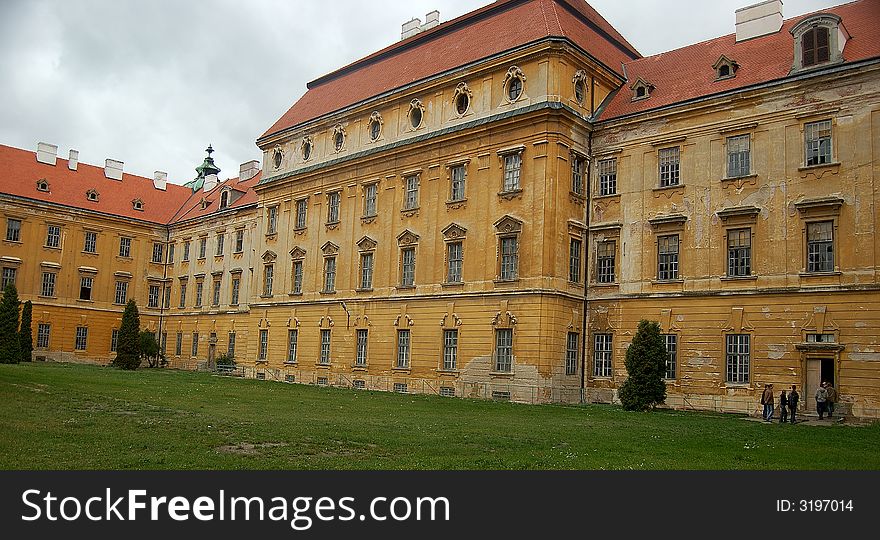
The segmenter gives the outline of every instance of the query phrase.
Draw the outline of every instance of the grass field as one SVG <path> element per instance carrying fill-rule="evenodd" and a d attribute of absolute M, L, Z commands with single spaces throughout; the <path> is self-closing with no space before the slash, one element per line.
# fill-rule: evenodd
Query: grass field
<path fill-rule="evenodd" d="M 209 374 L 163 370 L 122 371 L 91 366 L 40 363 L 0 366 L 0 468 L 7 469 L 876 469 L 880 468 L 880 427 L 767 425 L 732 415 L 665 411 L 632 414 L 608 405 L 540 406 L 350 390 L 218 377 Z"/>

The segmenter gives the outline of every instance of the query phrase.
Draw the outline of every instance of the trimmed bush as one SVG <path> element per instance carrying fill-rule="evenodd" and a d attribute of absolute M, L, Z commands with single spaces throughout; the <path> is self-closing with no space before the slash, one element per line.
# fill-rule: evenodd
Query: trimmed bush
<path fill-rule="evenodd" d="M 19 333 L 19 301 L 16 288 L 13 284 L 9 284 L 5 289 L 0 304 L 0 363 L 12 364 L 13 363 L 19 363 L 21 359 L 21 345 Z"/>
<path fill-rule="evenodd" d="M 664 341 L 662 337 L 659 324 L 651 321 L 640 320 L 637 332 L 627 350 L 625 360 L 628 377 L 619 390 L 619 397 L 624 409 L 642 411 L 653 409 L 656 405 L 664 402 L 666 397 L 666 386 L 663 379 L 667 357 L 667 353 Z"/>
<path fill-rule="evenodd" d="M 122 319 L 118 335 L 117 348 L 117 355 L 111 365 L 127 370 L 135 370 L 140 366 L 141 360 L 140 333 L 139 315 L 135 300 L 129 300 L 126 306 Z"/>

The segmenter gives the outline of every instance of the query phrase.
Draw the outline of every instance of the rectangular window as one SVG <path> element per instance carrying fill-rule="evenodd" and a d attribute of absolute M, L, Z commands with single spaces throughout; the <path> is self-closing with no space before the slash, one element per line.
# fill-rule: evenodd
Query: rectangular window
<path fill-rule="evenodd" d="M 356 379 L 352 381 L 354 385 L 352 385 L 354 389 L 364 389 L 366 388 L 365 381 L 361 379 Z"/>
<path fill-rule="evenodd" d="M 567 335 L 566 349 L 565 364 L 565 371 L 566 375 L 573 375 L 577 373 L 577 365 L 579 334 L 575 332 L 569 332 Z"/>
<path fill-rule="evenodd" d="M 272 206 L 267 209 L 267 223 L 266 234 L 275 234 L 277 231 L 277 224 L 278 206 Z"/>
<path fill-rule="evenodd" d="M 263 361 L 263 362 L 267 361 L 268 357 L 268 329 L 259 329 L 259 338 L 258 361 Z"/>
<path fill-rule="evenodd" d="M 273 294 L 274 267 L 274 265 L 266 265 L 264 268 L 264 281 L 263 296 L 272 296 Z"/>
<path fill-rule="evenodd" d="M 500 279 L 505 280 L 513 280 L 517 278 L 518 272 L 518 239 L 515 237 L 506 237 L 500 239 L 501 247 L 501 258 Z"/>
<path fill-rule="evenodd" d="M 616 157 L 611 159 L 606 159 L 598 161 L 599 191 L 599 195 L 603 196 L 616 195 L 617 160 Z"/>
<path fill-rule="evenodd" d="M 169 284 L 164 287 L 164 300 L 163 307 L 166 309 L 170 308 L 171 298 L 171 285 Z"/>
<path fill-rule="evenodd" d="M 219 306 L 221 297 L 221 280 L 216 278 L 213 282 L 212 301 L 212 306 Z"/>
<path fill-rule="evenodd" d="M 726 362 L 727 382 L 737 384 L 745 384 L 749 382 L 750 368 L 750 335 L 746 334 L 730 334 L 726 336 L 727 353 L 726 356 Z"/>
<path fill-rule="evenodd" d="M 6 240 L 12 242 L 21 242 L 21 225 L 22 223 L 20 219 L 7 218 L 7 223 Z"/>
<path fill-rule="evenodd" d="M 114 328 L 111 332 L 111 338 L 110 351 L 112 352 L 116 352 L 118 344 L 118 340 L 119 330 Z"/>
<path fill-rule="evenodd" d="M 237 306 L 239 303 L 240 288 L 241 280 L 239 277 L 235 277 L 232 279 L 231 298 L 230 305 Z"/>
<path fill-rule="evenodd" d="M 81 281 L 80 294 L 79 299 L 82 300 L 89 301 L 92 299 L 93 277 L 81 277 Z"/>
<path fill-rule="evenodd" d="M 50 324 L 46 323 L 39 323 L 37 332 L 36 347 L 38 348 L 45 349 L 49 347 L 50 335 Z"/>
<path fill-rule="evenodd" d="M 341 200 L 340 192 L 336 191 L 328 194 L 328 209 L 327 222 L 328 224 L 337 223 L 340 221 L 340 198 Z"/>
<path fill-rule="evenodd" d="M 129 258 L 131 255 L 131 238 L 127 237 L 120 237 L 119 242 L 119 256 L 122 257 Z"/>
<path fill-rule="evenodd" d="M 60 248 L 61 232 L 61 227 L 56 225 L 47 225 L 47 235 L 46 242 L 45 246 L 51 248 Z"/>
<path fill-rule="evenodd" d="M 181 332 L 176 332 L 175 355 L 179 357 L 182 355 L 183 333 Z"/>
<path fill-rule="evenodd" d="M 56 274 L 52 272 L 42 272 L 41 291 L 41 296 L 48 297 L 55 297 L 55 292 Z"/>
<path fill-rule="evenodd" d="M 415 267 L 416 263 L 415 252 L 415 248 L 406 248 L 401 251 L 402 261 L 401 287 L 413 287 L 415 283 Z"/>
<path fill-rule="evenodd" d="M 235 240 L 234 253 L 242 253 L 243 251 L 244 233 L 244 229 L 238 229 L 235 233 Z"/>
<path fill-rule="evenodd" d="M 409 368 L 410 362 L 410 330 L 405 329 L 403 330 L 398 330 L 397 335 L 397 355 L 395 367 L 403 369 Z"/>
<path fill-rule="evenodd" d="M 323 365 L 329 365 L 331 362 L 331 330 L 327 329 L 321 329 L 321 342 L 319 363 Z"/>
<path fill-rule="evenodd" d="M 360 288 L 364 290 L 372 289 L 373 271 L 373 265 L 374 257 L 373 253 L 362 253 L 360 258 L 361 260 L 361 271 Z"/>
<path fill-rule="evenodd" d="M 364 217 L 377 216 L 377 192 L 378 188 L 377 184 L 369 184 L 364 187 Z"/>
<path fill-rule="evenodd" d="M 297 363 L 297 353 L 298 331 L 297 329 L 288 329 L 287 357 L 286 362 L 289 363 Z"/>
<path fill-rule="evenodd" d="M 308 199 L 302 199 L 297 201 L 296 202 L 296 208 L 295 229 L 305 229 L 307 225 L 307 215 Z"/>
<path fill-rule="evenodd" d="M 80 326 L 76 328 L 75 341 L 75 349 L 82 351 L 86 350 L 87 346 L 88 328 Z"/>
<path fill-rule="evenodd" d="M 160 243 L 153 243 L 152 250 L 152 257 L 151 262 L 156 263 L 163 263 L 164 248 L 164 244 Z"/>
<path fill-rule="evenodd" d="M 443 330 L 443 369 L 450 371 L 457 369 L 458 330 L 457 329 Z"/>
<path fill-rule="evenodd" d="M 836 343 L 836 338 L 834 334 L 818 334 L 812 333 L 806 335 L 806 343 Z"/>
<path fill-rule="evenodd" d="M 584 176 L 586 169 L 586 159 L 577 156 L 573 156 L 572 161 L 572 166 L 571 191 L 576 194 L 582 195 L 584 191 Z"/>
<path fill-rule="evenodd" d="M 215 256 L 220 256 L 224 255 L 225 243 L 225 233 L 217 233 L 216 238 L 216 247 Z"/>
<path fill-rule="evenodd" d="M 323 292 L 330 293 L 335 291 L 336 257 L 325 257 L 324 280 L 324 287 Z"/>
<path fill-rule="evenodd" d="M 678 279 L 679 254 L 679 235 L 658 236 L 658 280 L 674 280 Z"/>
<path fill-rule="evenodd" d="M 659 169 L 660 187 L 676 186 L 680 184 L 680 148 L 678 147 L 659 149 Z"/>
<path fill-rule="evenodd" d="M 520 190 L 520 178 L 522 158 L 520 153 L 516 153 L 503 156 L 504 170 L 502 192 L 508 192 Z"/>
<path fill-rule="evenodd" d="M 750 156 L 750 135 L 746 134 L 727 138 L 727 178 L 733 178 L 740 177 L 749 175 L 751 171 Z"/>
<path fill-rule="evenodd" d="M 358 329 L 356 337 L 356 356 L 355 365 L 363 367 L 367 365 L 368 329 Z"/>
<path fill-rule="evenodd" d="M 231 358 L 235 358 L 236 336 L 236 332 L 228 332 L 227 352 L 227 356 Z"/>
<path fill-rule="evenodd" d="M 407 383 L 394 383 L 393 386 L 393 392 L 397 393 L 401 393 L 405 394 L 408 393 L 408 387 Z"/>
<path fill-rule="evenodd" d="M 728 251 L 728 277 L 742 277 L 751 275 L 751 228 L 729 230 L 727 235 Z"/>
<path fill-rule="evenodd" d="M 460 201 L 465 199 L 465 187 L 467 175 L 466 165 L 459 165 L 451 168 L 451 182 L 450 201 Z"/>
<path fill-rule="evenodd" d="M 9 285 L 16 285 L 17 269 L 12 267 L 3 267 L 2 272 L 2 289 L 4 290 Z"/>
<path fill-rule="evenodd" d="M 447 244 L 447 283 L 461 283 L 463 280 L 463 242 L 451 242 Z"/>
<path fill-rule="evenodd" d="M 807 272 L 833 272 L 835 267 L 834 258 L 833 221 L 823 221 L 825 222 L 807 223 Z"/>
<path fill-rule="evenodd" d="M 581 249 L 582 243 L 580 239 L 570 239 L 569 281 L 573 283 L 580 283 L 581 265 Z"/>
<path fill-rule="evenodd" d="M 196 290 L 195 307 L 201 307 L 203 298 L 203 281 L 196 281 Z"/>
<path fill-rule="evenodd" d="M 513 329 L 497 329 L 495 336 L 495 357 L 494 368 L 496 372 L 511 372 L 513 364 L 512 343 L 513 333 Z"/>
<path fill-rule="evenodd" d="M 612 377 L 612 334 L 594 334 L 593 376 L 600 378 L 608 378 Z"/>
<path fill-rule="evenodd" d="M 97 251 L 96 247 L 97 243 L 97 233 L 92 231 L 85 231 L 84 236 L 84 246 L 83 251 L 87 253 L 96 253 Z"/>
<path fill-rule="evenodd" d="M 175 244 L 171 242 L 168 246 L 167 261 L 170 265 L 174 263 L 175 255 Z"/>
<path fill-rule="evenodd" d="M 303 261 L 294 261 L 292 270 L 293 276 L 292 285 L 293 283 L 292 292 L 295 294 L 302 294 L 303 272 Z"/>
<path fill-rule="evenodd" d="M 161 354 L 165 354 L 166 353 L 167 341 L 167 332 L 162 332 L 159 342 L 160 350 Z"/>
<path fill-rule="evenodd" d="M 199 238 L 199 253 L 198 258 L 201 259 L 205 259 L 206 255 L 207 237 L 203 237 Z"/>
<path fill-rule="evenodd" d="M 190 252 L 191 242 L 189 241 L 185 241 L 183 246 L 184 246 L 182 261 L 187 262 L 185 261 L 189 261 L 190 257 Z"/>
<path fill-rule="evenodd" d="M 148 294 L 148 308 L 159 308 L 159 299 L 160 289 L 159 285 L 149 285 Z"/>
<path fill-rule="evenodd" d="M 410 210 L 418 207 L 419 177 L 418 175 L 410 175 L 405 178 L 405 193 L 404 210 Z"/>
<path fill-rule="evenodd" d="M 596 278 L 598 283 L 609 284 L 614 283 L 616 279 L 616 241 L 605 241 L 597 243 L 597 259 Z"/>
<path fill-rule="evenodd" d="M 664 334 L 662 336 L 664 340 L 667 356 L 665 367 L 665 379 L 676 379 L 677 361 L 677 334 Z"/>
<path fill-rule="evenodd" d="M 183 280 L 180 283 L 180 297 L 179 308 L 185 308 L 185 302 L 187 290 L 187 281 Z"/>
<path fill-rule="evenodd" d="M 199 342 L 199 333 L 196 332 L 192 333 L 191 356 L 196 357 L 198 356 Z"/>
<path fill-rule="evenodd" d="M 806 165 L 809 166 L 827 164 L 832 162 L 832 123 L 830 119 L 818 122 L 804 124 L 804 131 L 806 158 Z"/>
<path fill-rule="evenodd" d="M 454 397 L 455 395 L 455 388 L 453 387 L 447 387 L 443 386 L 445 387 L 440 387 L 439 394 L 440 396 L 447 397 Z"/>

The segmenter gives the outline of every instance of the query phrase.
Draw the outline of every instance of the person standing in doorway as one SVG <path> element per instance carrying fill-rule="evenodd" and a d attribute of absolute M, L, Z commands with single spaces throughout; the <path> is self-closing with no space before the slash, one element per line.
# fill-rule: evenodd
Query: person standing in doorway
<path fill-rule="evenodd" d="M 838 395 L 837 391 L 831 383 L 826 381 L 825 386 L 827 394 L 826 409 L 827 415 L 829 419 L 832 418 L 833 412 L 834 414 L 835 405 L 838 399 Z"/>
<path fill-rule="evenodd" d="M 790 423 L 795 425 L 796 421 L 796 415 L 798 404 L 799 399 L 799 395 L 796 389 L 796 385 L 792 385 L 791 390 L 788 397 L 788 405 L 790 412 Z"/>
<path fill-rule="evenodd" d="M 815 395 L 817 412 L 818 414 L 819 420 L 822 420 L 824 414 L 827 401 L 827 392 L 824 381 L 817 389 Z"/>
<path fill-rule="evenodd" d="M 788 399 L 784 388 L 781 392 L 779 399 L 780 399 L 780 423 L 784 423 L 787 422 L 787 415 L 788 417 L 787 409 Z"/>

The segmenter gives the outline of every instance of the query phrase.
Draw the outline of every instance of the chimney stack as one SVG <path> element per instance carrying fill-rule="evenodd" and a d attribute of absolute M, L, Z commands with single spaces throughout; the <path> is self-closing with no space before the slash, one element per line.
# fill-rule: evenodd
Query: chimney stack
<path fill-rule="evenodd" d="M 401 41 L 435 27 L 440 24 L 440 13 L 437 9 L 426 14 L 426 19 L 424 24 L 422 24 L 420 19 L 414 18 L 402 24 L 401 29 Z"/>
<path fill-rule="evenodd" d="M 240 181 L 244 181 L 249 180 L 255 177 L 260 171 L 260 162 L 257 160 L 251 160 L 253 161 L 246 162 L 240 165 L 240 172 L 239 177 Z"/>
<path fill-rule="evenodd" d="M 421 30 L 424 31 L 435 27 L 439 25 L 440 21 L 440 12 L 437 10 L 435 10 L 426 14 L 426 19 L 425 24 L 421 26 Z"/>
<path fill-rule="evenodd" d="M 47 164 L 54 166 L 56 163 L 58 146 L 51 144 L 42 142 L 38 142 L 36 156 L 37 162 Z"/>
<path fill-rule="evenodd" d="M 123 176 L 123 172 L 124 162 L 111 159 L 105 159 L 105 168 L 104 170 L 106 178 L 121 181 Z"/>
<path fill-rule="evenodd" d="M 155 171 L 154 174 L 154 181 L 153 179 L 154 188 L 158 190 L 166 191 L 167 181 L 167 173 L 160 171 Z"/>
<path fill-rule="evenodd" d="M 72 149 L 69 150 L 68 168 L 72 171 L 76 171 L 78 166 L 78 157 L 79 151 Z"/>
<path fill-rule="evenodd" d="M 760 3 L 736 10 L 736 43 L 778 32 L 782 27 L 783 22 L 782 7 L 782 0 L 768 0 Z"/>

